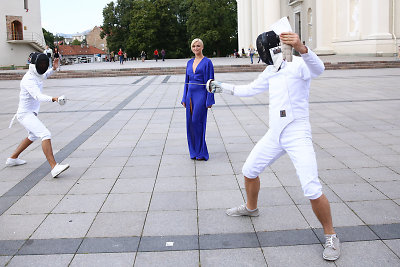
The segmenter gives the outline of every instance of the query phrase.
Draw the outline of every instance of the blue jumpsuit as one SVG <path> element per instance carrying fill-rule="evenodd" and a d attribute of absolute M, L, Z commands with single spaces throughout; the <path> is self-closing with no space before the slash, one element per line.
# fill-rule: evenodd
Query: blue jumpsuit
<path fill-rule="evenodd" d="M 186 115 L 187 137 L 190 156 L 191 159 L 201 159 L 208 160 L 209 156 L 205 139 L 207 115 L 207 107 L 212 105 L 215 103 L 214 99 L 214 95 L 206 91 L 205 85 L 197 85 L 200 84 L 205 84 L 210 79 L 214 79 L 214 69 L 211 60 L 205 57 L 200 61 L 194 73 L 193 66 L 194 59 L 189 60 L 187 64 L 185 80 L 185 84 L 182 102 L 186 104 Z"/>

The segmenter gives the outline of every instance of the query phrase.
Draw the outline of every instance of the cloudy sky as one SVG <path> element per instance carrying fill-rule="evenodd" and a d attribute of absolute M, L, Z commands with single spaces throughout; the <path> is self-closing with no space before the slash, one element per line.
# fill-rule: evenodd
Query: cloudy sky
<path fill-rule="evenodd" d="M 103 21 L 102 11 L 106 4 L 113 0 L 62 0 L 41 0 L 41 11 L 42 27 L 54 34 L 59 33 L 66 33 L 70 34 L 80 32 L 91 29 L 95 26 L 100 26 Z"/>

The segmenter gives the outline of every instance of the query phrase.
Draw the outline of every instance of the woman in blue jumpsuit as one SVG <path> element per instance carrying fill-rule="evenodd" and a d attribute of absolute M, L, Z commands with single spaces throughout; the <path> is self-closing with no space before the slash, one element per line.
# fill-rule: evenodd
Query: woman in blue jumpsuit
<path fill-rule="evenodd" d="M 209 156 L 205 139 L 207 115 L 207 109 L 212 107 L 215 102 L 214 99 L 214 95 L 207 91 L 205 85 L 209 79 L 214 79 L 214 69 L 211 60 L 204 56 L 202 52 L 204 47 L 203 42 L 199 39 L 194 39 L 191 44 L 192 51 L 196 57 L 188 61 L 186 71 L 185 86 L 181 104 L 186 108 L 186 115 L 187 137 L 190 156 L 191 159 L 202 160 L 208 160 Z"/>

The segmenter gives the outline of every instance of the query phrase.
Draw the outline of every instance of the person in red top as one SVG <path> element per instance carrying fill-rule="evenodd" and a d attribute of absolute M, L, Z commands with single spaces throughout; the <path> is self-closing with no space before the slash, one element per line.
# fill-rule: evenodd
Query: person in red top
<path fill-rule="evenodd" d="M 154 57 L 157 63 L 158 59 L 158 53 L 159 55 L 157 48 L 154 52 Z"/>
<path fill-rule="evenodd" d="M 120 64 L 123 64 L 124 58 L 122 49 L 120 48 L 118 52 L 119 60 L 120 60 Z"/>

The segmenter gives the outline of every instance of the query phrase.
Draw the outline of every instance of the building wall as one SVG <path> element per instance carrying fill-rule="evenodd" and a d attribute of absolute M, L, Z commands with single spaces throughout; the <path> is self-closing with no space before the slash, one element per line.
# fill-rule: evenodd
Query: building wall
<path fill-rule="evenodd" d="M 11 30 L 10 25 L 11 21 L 16 19 L 22 23 L 22 32 L 24 40 L 28 40 L 33 39 L 37 40 L 37 43 L 44 43 L 44 39 L 41 24 L 40 0 L 28 0 L 28 10 L 24 10 L 24 0 L 14 0 L 10 1 L 6 0 L 0 0 L 0 52 L 0 66 L 8 66 L 13 65 L 20 66 L 25 65 L 28 57 L 31 52 L 38 51 L 38 49 L 33 46 L 28 42 L 21 41 L 17 43 L 11 43 L 7 42 L 7 33 Z"/>
<path fill-rule="evenodd" d="M 92 31 L 89 32 L 86 36 L 86 40 L 88 45 L 95 47 L 103 51 L 107 52 L 106 38 L 102 39 L 101 38 L 100 36 L 101 30 L 99 27 L 95 26 Z"/>
<path fill-rule="evenodd" d="M 237 0 L 238 8 L 238 49 L 248 48 L 250 44 L 255 45 L 255 40 L 260 33 L 270 30 L 268 26 L 282 17 L 288 16 L 292 29 L 300 35 L 302 41 L 319 54 L 366 55 L 373 55 L 392 56 L 399 51 L 400 40 L 400 0 L 282 0 Z"/>

